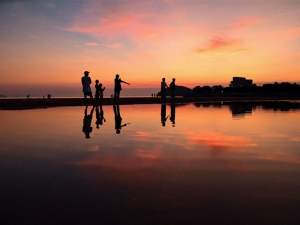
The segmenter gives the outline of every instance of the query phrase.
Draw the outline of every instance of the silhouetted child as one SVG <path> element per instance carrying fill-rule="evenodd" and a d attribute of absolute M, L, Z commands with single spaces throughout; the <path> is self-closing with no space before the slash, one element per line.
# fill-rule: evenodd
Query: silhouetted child
<path fill-rule="evenodd" d="M 97 105 L 98 105 L 100 96 L 100 89 L 99 80 L 96 80 L 95 83 L 95 90 L 96 88 L 95 93 L 95 100 Z"/>
<path fill-rule="evenodd" d="M 100 100 L 100 105 L 102 105 L 103 95 L 104 97 L 103 93 L 105 89 L 105 87 L 102 88 L 102 83 L 99 84 Z"/>

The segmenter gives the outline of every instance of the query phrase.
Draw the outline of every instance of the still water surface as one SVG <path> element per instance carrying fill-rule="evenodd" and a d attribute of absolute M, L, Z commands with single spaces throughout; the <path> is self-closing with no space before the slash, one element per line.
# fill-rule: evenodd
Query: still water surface
<path fill-rule="evenodd" d="M 137 105 L 103 106 L 102 108 L 68 107 L 14 111 L 0 111 L 1 120 L 0 137 L 0 220 L 1 224 L 186 224 L 297 224 L 300 220 L 300 132 L 299 127 L 300 113 L 299 106 L 263 104 L 258 103 L 228 104 L 216 103 L 212 104 L 160 105 Z"/>

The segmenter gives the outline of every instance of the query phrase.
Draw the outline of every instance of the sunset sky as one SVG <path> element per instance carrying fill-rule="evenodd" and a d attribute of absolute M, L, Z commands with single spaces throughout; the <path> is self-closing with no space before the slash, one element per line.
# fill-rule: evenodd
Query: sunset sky
<path fill-rule="evenodd" d="M 244 76 L 258 84 L 278 82 L 300 82 L 300 1 L 296 0 L 202 0 L 187 1 L 159 0 L 148 1 L 140 0 L 123 1 L 111 0 L 87 1 L 80 0 L 76 1 L 63 0 L 57 1 L 45 0 L 17 1 L 0 0 L 0 94 L 11 96 L 24 96 L 31 92 L 37 95 L 45 95 L 50 92 L 53 96 L 78 96 L 82 94 L 80 80 L 85 70 L 89 71 L 94 84 L 96 78 L 108 89 L 113 88 L 113 81 L 117 72 L 123 80 L 132 84 L 126 88 L 159 88 L 161 78 L 165 77 L 168 84 L 174 76 L 177 84 L 189 87 L 220 84 L 227 87 L 233 76 Z"/>

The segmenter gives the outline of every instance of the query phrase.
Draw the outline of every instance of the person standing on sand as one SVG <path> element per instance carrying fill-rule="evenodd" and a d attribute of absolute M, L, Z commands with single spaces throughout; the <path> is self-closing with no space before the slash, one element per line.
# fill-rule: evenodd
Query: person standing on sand
<path fill-rule="evenodd" d="M 171 98 L 174 99 L 175 97 L 175 78 L 173 78 L 171 83 L 170 84 L 171 94 Z"/>
<path fill-rule="evenodd" d="M 90 77 L 89 76 L 90 71 L 86 71 L 85 70 L 84 75 L 81 79 L 82 84 L 83 88 L 84 96 L 84 100 L 87 107 L 87 95 L 88 97 L 89 95 L 92 102 L 94 106 L 95 104 L 93 98 L 91 89 L 90 85 L 92 82 Z"/>
<path fill-rule="evenodd" d="M 161 96 L 162 102 L 165 102 L 166 100 L 166 88 L 168 88 L 168 87 L 165 81 L 165 78 L 162 78 L 161 87 Z"/>
<path fill-rule="evenodd" d="M 114 81 L 115 82 L 114 89 L 114 101 L 117 103 L 119 100 L 120 94 L 121 89 L 122 91 L 121 83 L 126 83 L 124 84 L 130 85 L 130 84 L 120 79 L 122 78 L 119 78 L 119 74 L 116 74 L 116 77 Z"/>
<path fill-rule="evenodd" d="M 102 102 L 104 94 L 103 93 L 105 89 L 105 87 L 102 88 L 102 83 L 99 84 L 100 98 L 100 104 L 102 107 Z"/>
<path fill-rule="evenodd" d="M 100 96 L 100 89 L 99 80 L 96 80 L 95 83 L 95 99 L 96 105 L 98 105 Z"/>

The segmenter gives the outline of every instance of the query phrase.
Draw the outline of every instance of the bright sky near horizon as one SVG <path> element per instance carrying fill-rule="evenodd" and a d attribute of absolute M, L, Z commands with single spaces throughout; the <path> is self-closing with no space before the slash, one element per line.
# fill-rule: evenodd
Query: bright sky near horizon
<path fill-rule="evenodd" d="M 98 78 L 107 88 L 113 88 L 113 81 L 117 72 L 123 80 L 131 83 L 131 88 L 159 87 L 162 77 L 166 77 L 167 83 L 175 76 L 176 84 L 189 87 L 220 84 L 227 87 L 233 76 L 244 76 L 258 84 L 278 82 L 300 82 L 300 0 L 192 0 L 154 0 L 150 1 L 140 0 L 100 0 L 96 1 L 82 0 L 73 1 L 67 0 L 27 0 L 0 0 L 0 94 L 16 95 L 25 94 L 32 89 L 53 93 L 67 89 L 82 93 L 80 80 L 84 71 L 88 70 L 93 81 Z"/>

